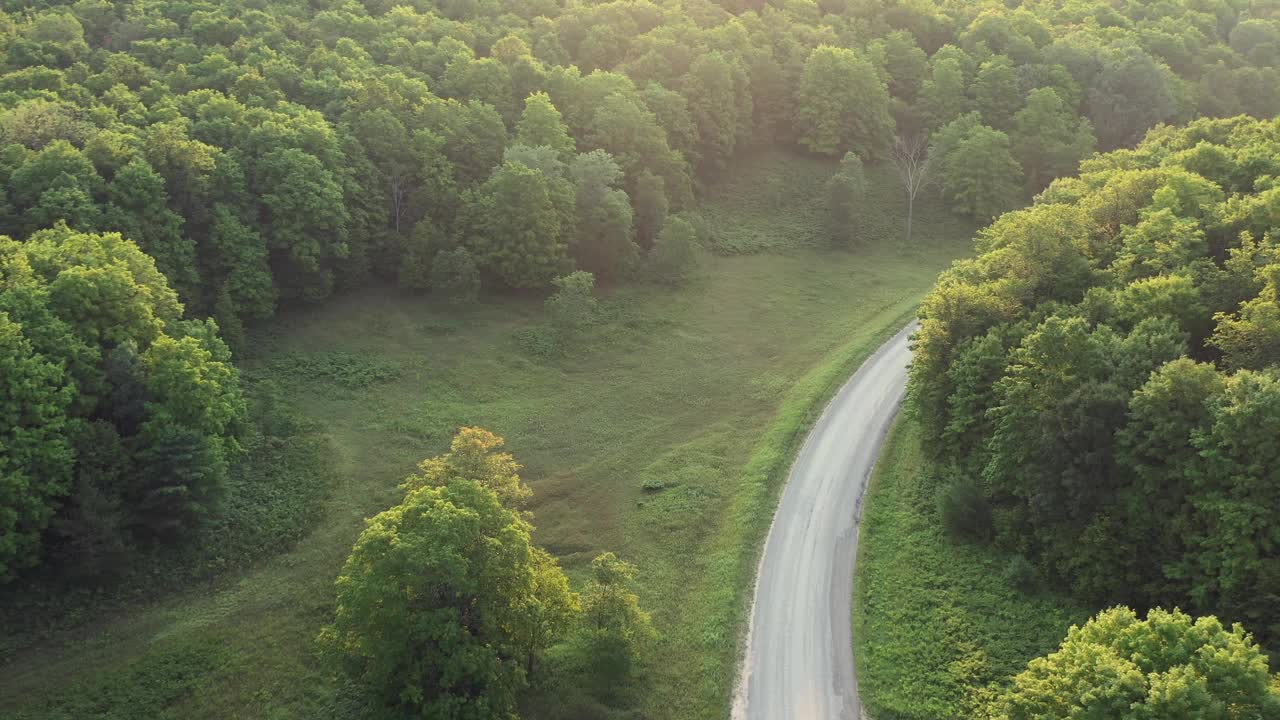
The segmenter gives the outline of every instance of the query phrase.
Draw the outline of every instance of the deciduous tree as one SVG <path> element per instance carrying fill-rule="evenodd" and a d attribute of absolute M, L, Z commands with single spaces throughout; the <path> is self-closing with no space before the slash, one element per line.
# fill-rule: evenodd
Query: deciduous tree
<path fill-rule="evenodd" d="M 850 49 L 823 46 L 814 50 L 806 62 L 798 94 L 798 126 L 801 143 L 814 152 L 836 156 L 852 150 L 867 159 L 881 157 L 892 142 L 894 123 L 889 111 L 889 97 L 887 88 L 872 64 Z"/>
<path fill-rule="evenodd" d="M 992 716 L 1001 720 L 1080 720 L 1093 717 L 1128 719 L 1156 717 L 1172 720 L 1188 720 L 1210 716 L 1268 717 L 1280 711 L 1280 699 L 1263 653 L 1239 625 L 1227 630 L 1214 616 L 1193 618 L 1177 611 L 1151 610 L 1144 621 L 1128 608 L 1115 608 L 1101 613 L 1082 627 L 1072 627 L 1059 650 L 1031 661 L 993 705 Z"/>

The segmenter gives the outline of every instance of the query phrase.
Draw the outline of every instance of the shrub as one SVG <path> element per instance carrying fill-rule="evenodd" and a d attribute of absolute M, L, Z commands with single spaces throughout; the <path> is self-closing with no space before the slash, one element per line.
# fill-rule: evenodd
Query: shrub
<path fill-rule="evenodd" d="M 532 356 L 545 359 L 558 357 L 563 354 L 563 347 L 558 334 L 549 328 L 543 327 L 532 327 L 521 330 L 517 336 L 517 342 L 523 351 Z"/>

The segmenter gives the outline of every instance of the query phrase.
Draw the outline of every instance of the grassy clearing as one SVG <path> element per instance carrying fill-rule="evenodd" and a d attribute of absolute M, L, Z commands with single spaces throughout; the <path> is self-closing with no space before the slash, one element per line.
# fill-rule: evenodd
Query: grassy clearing
<path fill-rule="evenodd" d="M 803 249 L 826 249 L 830 244 L 825 225 L 826 182 L 837 167 L 830 159 L 801 157 L 774 151 L 739 158 L 725 174 L 723 186 L 697 210 L 710 232 L 712 249 L 719 254 L 791 253 Z M 861 239 L 873 245 L 903 237 L 905 230 L 906 205 L 901 182 L 890 165 L 867 166 L 867 188 L 866 211 L 858 222 Z M 928 246 L 941 238 L 970 239 L 978 226 L 947 211 L 938 198 L 932 197 L 916 206 L 913 243 Z"/>
<path fill-rule="evenodd" d="M 490 299 L 462 310 L 421 297 L 371 290 L 284 314 L 254 335 L 247 373 L 278 384 L 297 412 L 319 428 L 332 452 L 325 459 L 338 479 L 318 509 L 319 522 L 296 545 L 207 586 L 118 613 L 16 654 L 0 671 L 0 696 L 17 705 L 17 717 L 323 718 L 342 714 L 341 698 L 314 649 L 314 637 L 332 613 L 332 582 L 366 518 L 399 500 L 398 484 L 420 459 L 442 452 L 458 425 L 480 424 L 506 437 L 534 491 L 535 540 L 556 553 L 577 579 L 593 555 L 607 548 L 640 565 L 643 600 L 662 634 L 633 699 L 644 718 L 717 718 L 726 715 L 736 647 L 759 544 L 794 449 L 822 404 L 858 363 L 907 318 L 939 269 L 967 250 L 971 227 L 939 211 L 921 213 L 918 245 L 904 250 L 894 233 L 853 251 L 815 250 L 813 206 L 791 202 L 795 195 L 758 195 L 743 226 L 767 219 L 783 254 L 705 257 L 697 278 L 685 289 L 627 286 L 605 299 L 603 320 L 563 357 L 545 358 L 529 352 L 522 338 L 546 323 L 538 300 Z M 747 166 L 747 178 L 785 172 L 785 186 L 819 194 L 831 164 L 770 154 Z M 746 212 L 736 180 L 702 208 L 722 236 L 738 233 L 733 214 Z M 886 192 L 869 207 L 868 223 L 893 224 L 902 207 L 896 193 Z"/>
<path fill-rule="evenodd" d="M 873 720 L 942 720 L 972 716 L 972 706 L 986 688 L 1022 670 L 1028 660 L 1056 648 L 1070 625 L 1085 622 L 1091 613 L 1053 592 L 1022 593 L 1003 575 L 1010 559 L 985 546 L 953 542 L 943 530 L 922 449 L 919 426 L 906 415 L 897 424 L 881 455 L 864 508 L 856 579 L 853 623 L 856 661 L 861 699 Z"/>

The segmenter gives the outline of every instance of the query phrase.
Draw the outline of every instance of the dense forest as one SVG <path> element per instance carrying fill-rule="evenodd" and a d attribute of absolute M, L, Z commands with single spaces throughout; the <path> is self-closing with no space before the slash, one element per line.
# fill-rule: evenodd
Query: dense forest
<path fill-rule="evenodd" d="M 1178 606 L 1238 621 L 1271 642 L 1280 637 L 1280 582 L 1276 440 L 1280 430 L 1280 248 L 1275 228 L 1280 220 L 1280 122 L 1239 119 L 1196 121 L 1185 128 L 1154 130 L 1137 148 L 1096 156 L 1082 164 L 1079 178 L 1057 179 L 1028 209 L 1006 214 L 979 235 L 980 256 L 948 270 L 925 303 L 911 391 L 925 425 L 938 439 L 933 449 L 951 468 L 949 490 L 956 523 L 1024 554 L 1036 568 L 1095 605 Z"/>
<path fill-rule="evenodd" d="M 235 361 L 250 327 L 289 303 L 317 303 L 349 289 L 390 283 L 467 302 L 479 293 L 553 292 L 549 308 L 571 326 L 597 283 L 681 282 L 697 245 L 731 253 L 695 210 L 696 198 L 740 156 L 778 146 L 842 161 L 829 186 L 831 243 L 855 247 L 866 166 L 896 165 L 908 196 L 935 186 L 953 211 L 993 225 L 979 236 L 980 257 L 950 270 L 925 306 L 911 396 L 934 437 L 958 523 L 1011 548 L 1091 601 L 1176 605 L 1241 621 L 1270 641 L 1280 637 L 1275 437 L 1280 433 L 1280 247 L 1279 125 L 1262 120 L 1280 112 L 1280 3 L 1275 0 L 1029 0 L 1023 3 L 904 0 L 329 1 L 267 0 L 1 1 L 0 6 L 0 583 L 34 572 L 80 578 L 134 547 L 177 542 L 218 512 L 254 424 Z M 443 509 L 472 502 L 527 542 L 528 528 L 518 511 L 445 488 L 413 489 L 405 499 Z"/>

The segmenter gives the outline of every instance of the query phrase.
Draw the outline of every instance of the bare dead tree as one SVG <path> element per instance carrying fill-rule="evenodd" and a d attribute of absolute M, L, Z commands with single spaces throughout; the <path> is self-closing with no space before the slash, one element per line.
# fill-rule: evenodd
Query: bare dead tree
<path fill-rule="evenodd" d="M 907 137 L 900 136 L 896 138 L 891 156 L 892 162 L 897 171 L 905 189 L 908 201 L 908 211 L 906 231 L 906 241 L 909 245 L 911 241 L 914 205 L 916 198 L 930 180 L 929 171 L 928 140 L 924 134 L 915 134 Z"/>

